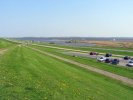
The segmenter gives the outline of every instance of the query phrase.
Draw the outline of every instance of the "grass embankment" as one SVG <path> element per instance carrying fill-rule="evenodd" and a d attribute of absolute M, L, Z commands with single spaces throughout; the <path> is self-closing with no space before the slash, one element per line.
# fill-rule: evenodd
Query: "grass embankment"
<path fill-rule="evenodd" d="M 117 51 L 109 50 L 106 49 L 109 49 L 109 48 L 108 48 L 102 47 L 104 48 L 101 47 L 100 46 L 101 49 L 96 49 L 99 48 L 99 47 L 95 47 L 97 46 L 93 47 L 76 47 L 72 46 L 74 47 L 70 46 L 63 46 L 54 44 L 42 43 L 41 45 L 55 46 L 58 47 L 66 48 L 80 50 L 91 51 L 95 52 L 104 53 L 110 53 L 118 55 L 129 56 L 133 56 L 133 52 Z M 131 49 L 119 48 L 110 48 L 111 49 L 118 50 L 116 49 L 121 50 L 131 50 L 129 51 L 133 50 L 133 49 L 129 48 Z M 105 49 L 104 51 L 103 49 L 104 49 Z"/>
<path fill-rule="evenodd" d="M 83 57 L 73 57 L 69 55 L 63 54 L 62 51 L 61 51 L 57 49 L 43 47 L 37 46 L 31 46 L 37 48 L 38 48 L 38 49 L 46 51 L 57 55 L 61 56 L 65 58 L 71 59 L 80 63 L 81 63 L 94 67 L 108 71 L 116 74 L 130 78 L 132 78 L 133 80 L 133 69 L 128 67 L 126 67 L 126 68 L 114 65 L 107 64 L 98 62 L 97 63 L 96 59 L 87 58 Z"/>
<path fill-rule="evenodd" d="M 91 100 L 105 100 L 103 99 L 110 100 L 132 100 L 133 96 L 133 88 L 127 87 L 115 81 L 100 75 L 89 72 L 81 68 L 75 66 L 71 64 L 65 63 L 61 61 L 52 58 L 48 56 L 43 55 L 30 49 L 22 47 L 16 47 L 11 49 L 4 55 L 0 59 L 0 99 L 2 100 L 6 99 L 13 100 L 28 100 L 26 99 L 39 100 L 45 99 L 52 100 L 66 100 L 64 99 L 71 100 L 86 100 L 84 99 Z"/>
<path fill-rule="evenodd" d="M 11 47 L 17 44 L 15 43 L 13 43 L 1 38 L 0 39 L 0 49 L 7 49 L 5 48 Z"/>

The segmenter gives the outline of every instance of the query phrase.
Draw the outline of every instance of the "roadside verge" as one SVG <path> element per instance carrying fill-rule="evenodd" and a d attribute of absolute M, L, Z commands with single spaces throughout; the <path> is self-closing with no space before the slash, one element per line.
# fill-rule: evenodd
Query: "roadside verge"
<path fill-rule="evenodd" d="M 47 52 L 34 48 L 26 46 L 24 47 L 27 47 L 33 50 L 41 53 L 45 55 L 47 55 L 60 60 L 73 64 L 86 69 L 96 73 L 101 74 L 105 76 L 109 77 L 116 80 L 120 81 L 125 84 L 131 86 L 133 86 L 133 79 L 132 79 L 122 76 L 116 74 L 106 71 L 96 68 L 83 64 L 77 62 L 72 60 L 61 57 L 53 54 L 51 54 Z"/>

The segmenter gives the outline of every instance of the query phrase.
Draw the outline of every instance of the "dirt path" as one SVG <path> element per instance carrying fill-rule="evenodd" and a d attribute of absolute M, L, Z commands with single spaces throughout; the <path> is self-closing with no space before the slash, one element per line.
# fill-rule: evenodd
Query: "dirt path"
<path fill-rule="evenodd" d="M 5 51 L 7 51 L 7 49 L 0 49 L 0 55 L 4 54 Z"/>
<path fill-rule="evenodd" d="M 130 79 L 126 77 L 115 74 L 110 72 L 106 71 L 96 68 L 83 64 L 79 63 L 75 61 L 64 58 L 53 54 L 51 54 L 47 52 L 42 51 L 38 49 L 26 46 L 27 47 L 33 50 L 41 53 L 52 57 L 55 58 L 56 58 L 63 61 L 76 65 L 87 69 L 94 72 L 98 73 L 111 78 L 114 79 L 118 80 L 127 85 L 133 86 L 133 79 Z"/>

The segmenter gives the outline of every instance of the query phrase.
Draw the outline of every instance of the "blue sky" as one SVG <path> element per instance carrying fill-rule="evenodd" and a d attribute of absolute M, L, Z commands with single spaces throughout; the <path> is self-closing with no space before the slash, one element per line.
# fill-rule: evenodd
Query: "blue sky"
<path fill-rule="evenodd" d="M 44 37 L 50 37 L 54 36 L 60 37 L 65 36 L 69 37 L 70 36 L 75 36 L 102 37 L 133 37 L 133 0 L 0 0 L 0 37 L 6 36 L 11 37 L 24 37 L 28 36 L 39 37 L 43 36 Z"/>

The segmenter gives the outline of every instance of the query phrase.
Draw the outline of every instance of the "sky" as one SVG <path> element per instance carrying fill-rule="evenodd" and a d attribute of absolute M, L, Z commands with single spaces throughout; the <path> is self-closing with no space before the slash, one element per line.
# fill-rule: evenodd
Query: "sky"
<path fill-rule="evenodd" d="M 69 37 L 73 36 L 74 37 L 133 37 L 133 0 L 0 0 L 0 37 Z"/>

